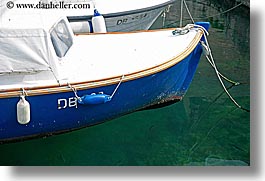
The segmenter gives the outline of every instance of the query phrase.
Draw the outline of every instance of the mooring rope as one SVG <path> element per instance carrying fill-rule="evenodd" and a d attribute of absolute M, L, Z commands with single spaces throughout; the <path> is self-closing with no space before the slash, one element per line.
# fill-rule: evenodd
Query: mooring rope
<path fill-rule="evenodd" d="M 214 63 L 210 60 L 209 56 L 211 51 L 209 47 L 210 47 L 208 41 L 206 37 L 205 39 L 206 45 L 202 40 L 201 43 L 203 50 L 204 54 L 207 55 L 206 58 L 212 67 L 214 68 Z M 230 82 L 230 83 L 235 85 L 236 86 L 240 84 L 239 82 L 236 82 L 228 78 L 222 74 L 218 71 L 218 73 L 222 78 L 228 82 Z M 203 27 L 199 25 L 188 24 L 189 26 L 193 26 L 197 27 L 195 26 L 202 28 L 204 31 L 204 37 L 208 36 L 209 34 L 207 30 Z"/>
<path fill-rule="evenodd" d="M 244 4 L 242 2 L 238 4 L 233 7 L 219 13 L 206 17 L 204 18 L 210 18 L 224 14 L 229 12 L 233 10 L 242 5 Z M 197 19 L 202 19 L 200 18 L 194 18 Z"/>
<path fill-rule="evenodd" d="M 182 0 L 181 3 L 181 8 L 180 21 L 180 25 L 178 26 L 182 27 L 182 24 L 184 20 L 188 20 L 186 19 L 184 19 L 183 16 L 183 4 L 184 4 L 187 11 L 189 15 L 189 17 L 194 24 L 194 22 L 195 20 L 206 19 L 221 15 L 229 12 L 237 8 L 242 5 L 244 4 L 242 2 L 234 6 L 233 7 L 221 12 L 210 16 L 204 17 L 200 17 L 194 18 L 191 14 L 187 5 L 186 1 L 184 0 Z M 171 23 L 169 24 L 165 25 L 168 26 L 175 24 L 176 23 Z"/>
<path fill-rule="evenodd" d="M 240 82 L 236 82 L 228 78 L 222 74 L 218 71 L 218 73 L 222 78 L 228 82 L 229 82 L 236 86 L 240 84 Z M 205 56 L 207 60 L 214 69 L 214 66 L 209 57 L 207 56 Z"/>
<path fill-rule="evenodd" d="M 180 17 L 180 26 L 179 24 L 180 28 L 182 27 L 183 13 L 183 6 L 184 0 L 182 0 L 181 3 Z"/>
<path fill-rule="evenodd" d="M 206 57 L 209 62 L 212 62 L 209 64 L 211 64 L 215 71 L 218 79 L 224 90 L 227 95 L 234 104 L 239 108 L 248 112 L 249 112 L 251 111 L 247 109 L 242 107 L 242 106 L 237 103 L 237 102 L 231 95 L 224 84 L 222 80 L 220 75 L 221 75 L 218 70 L 214 60 L 213 56 L 209 47 L 209 45 L 206 46 L 208 46 L 209 54 L 210 55 L 205 54 Z M 232 81 L 231 82 L 235 85 L 239 85 L 241 83 L 239 83 Z M 230 82 L 230 79 L 226 79 L 224 80 L 229 80 Z M 205 39 L 206 41 L 206 38 Z"/>
<path fill-rule="evenodd" d="M 193 18 L 190 12 L 186 2 L 187 1 L 183 0 L 184 2 L 185 7 L 189 15 L 191 20 L 193 23 L 194 24 L 195 23 Z"/>
<path fill-rule="evenodd" d="M 214 69 L 218 79 L 225 92 L 229 98 L 234 104 L 235 105 L 239 108 L 245 111 L 249 112 L 251 111 L 247 109 L 238 104 L 237 102 L 231 95 L 224 84 L 222 78 L 227 81 L 233 84 L 234 85 L 238 85 L 241 83 L 234 81 L 233 81 L 230 79 L 229 79 L 219 72 L 219 71 L 215 63 L 210 47 L 207 39 L 208 31 L 203 27 L 199 25 L 194 25 L 196 28 L 196 26 L 202 28 L 204 33 L 203 35 L 205 40 L 205 44 L 204 41 L 201 41 L 201 44 L 203 48 L 204 52 L 206 58 L 210 64 Z M 194 23 L 194 19 L 193 19 L 191 14 L 185 1 L 186 0 L 182 0 L 181 4 L 185 3 L 184 4 L 186 9 L 193 23 Z M 182 14 L 180 20 L 182 26 Z M 183 5 L 181 5 L 181 8 L 183 8 Z M 181 15 L 182 13 L 183 9 L 182 11 L 181 9 Z M 234 6 L 233 10 L 235 8 Z M 232 10 L 231 8 L 230 10 Z"/>
<path fill-rule="evenodd" d="M 239 108 L 245 111 L 249 112 L 251 111 L 247 109 L 238 104 L 237 102 L 231 95 L 224 84 L 224 83 L 221 77 L 222 77 L 229 82 L 235 85 L 239 85 L 241 83 L 233 81 L 229 79 L 224 76 L 219 72 L 214 60 L 209 44 L 207 40 L 207 37 L 205 33 L 203 35 L 205 39 L 205 45 L 203 41 L 201 41 L 201 45 L 205 48 L 202 48 L 206 51 L 204 53 L 208 61 L 214 69 L 218 79 L 225 92 L 231 101 Z"/>
<path fill-rule="evenodd" d="M 182 27 L 183 17 L 183 4 L 184 4 L 186 9 L 193 24 L 195 24 L 194 20 L 189 10 L 189 9 L 185 0 L 181 0 L 181 8 L 180 23 L 180 29 Z"/>

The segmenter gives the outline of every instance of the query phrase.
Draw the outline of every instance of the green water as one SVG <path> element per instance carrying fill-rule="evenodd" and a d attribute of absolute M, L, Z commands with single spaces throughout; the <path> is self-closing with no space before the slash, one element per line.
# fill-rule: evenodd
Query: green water
<path fill-rule="evenodd" d="M 103 124 L 56 136 L 15 143 L 0 145 L 0 165 L 118 165 L 213 165 L 250 165 L 250 113 L 237 108 L 225 94 L 213 70 L 205 58 L 202 58 L 193 81 L 186 95 L 182 101 L 163 108 L 137 112 L 113 120 Z M 220 71 L 228 77 L 243 84 L 233 87 L 229 90 L 238 103 L 245 108 L 250 109 L 250 78 L 249 45 L 249 12 L 247 8 L 241 6 L 226 14 L 216 15 L 230 7 L 213 0 L 199 0 L 195 1 L 186 1 L 190 8 L 191 12 L 196 20 L 209 20 L 213 26 L 210 30 L 209 42 L 217 65 Z M 179 18 L 179 2 L 170 9 L 164 22 L 165 27 L 174 26 Z M 164 18 L 159 18 L 155 25 L 157 27 L 162 26 Z M 188 20 L 188 15 L 184 12 L 184 18 Z M 230 87 L 229 82 L 225 86 Z M 204 19 L 200 17 L 209 17 Z"/>

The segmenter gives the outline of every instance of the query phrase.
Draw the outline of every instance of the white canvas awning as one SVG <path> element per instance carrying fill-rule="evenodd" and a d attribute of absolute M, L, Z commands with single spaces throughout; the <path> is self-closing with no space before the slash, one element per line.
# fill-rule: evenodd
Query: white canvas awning
<path fill-rule="evenodd" d="M 56 74 L 56 65 L 55 58 L 51 51 L 52 47 L 49 33 L 54 24 L 58 21 L 64 17 L 59 18 L 51 13 L 48 16 L 41 11 L 37 12 L 12 11 L 13 10 L 7 10 L 4 14 L 0 16 L 0 74 L 13 73 L 33 73 L 43 71 L 51 71 Z M 0 7 L 6 9 L 6 8 L 2 2 Z M 67 20 L 64 18 L 65 22 Z"/>
<path fill-rule="evenodd" d="M 46 32 L 42 29 L 8 29 L 2 28 L 4 29 L 0 29 L 0 74 L 16 72 L 21 73 L 30 73 L 48 70 L 50 70 L 49 55 L 47 36 Z"/>

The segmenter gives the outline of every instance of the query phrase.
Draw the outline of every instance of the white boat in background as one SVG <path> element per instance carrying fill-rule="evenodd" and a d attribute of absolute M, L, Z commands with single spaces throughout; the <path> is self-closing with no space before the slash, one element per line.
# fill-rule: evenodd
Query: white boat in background
<path fill-rule="evenodd" d="M 155 21 L 161 14 L 164 11 L 168 8 L 170 4 L 171 4 L 176 0 L 117 0 L 113 0 L 109 1 L 103 0 L 95 0 L 95 8 L 104 16 L 106 23 L 107 31 L 113 32 L 120 31 L 126 31 L 145 30 L 149 29 Z M 89 16 L 77 17 L 79 18 L 87 20 L 91 19 L 91 15 Z M 70 21 L 76 20 L 76 17 L 67 16 Z"/>
<path fill-rule="evenodd" d="M 0 16 L 8 15 L 10 11 L 10 13 L 26 13 L 34 11 L 47 11 L 47 14 L 54 10 L 53 15 L 56 13 L 59 17 L 66 16 L 74 30 L 76 30 L 76 33 L 93 32 L 93 28 L 91 20 L 94 15 L 94 10 L 97 9 L 100 14 L 105 18 L 106 27 L 108 32 L 127 31 L 145 30 L 149 29 L 162 12 L 166 10 L 175 0 L 108 0 L 110 1 L 102 0 L 43 0 L 38 1 L 34 0 L 14 0 L 11 8 L 7 8 L 7 4 L 11 1 L 6 0 L 2 0 L 0 5 L 1 11 Z M 43 8 L 28 8 L 29 4 L 35 7 L 38 6 Z M 75 4 L 80 6 L 76 8 L 73 8 Z M 57 8 L 54 8 L 56 4 L 58 5 Z M 23 8 L 26 4 L 27 8 Z M 21 6 L 19 9 L 17 5 Z M 66 7 L 72 7 L 70 8 L 64 8 Z"/>

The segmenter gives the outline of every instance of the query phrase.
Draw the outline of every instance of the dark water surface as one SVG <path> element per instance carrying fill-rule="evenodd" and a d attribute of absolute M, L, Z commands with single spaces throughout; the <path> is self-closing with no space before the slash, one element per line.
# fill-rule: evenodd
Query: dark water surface
<path fill-rule="evenodd" d="M 250 113 L 236 107 L 225 94 L 212 68 L 203 56 L 195 77 L 186 95 L 182 101 L 166 107 L 151 110 L 136 112 L 102 124 L 65 134 L 22 142 L 0 145 L 0 165 L 181 165 L 250 165 Z M 226 4 L 222 1 L 214 0 L 186 0 L 195 21 L 210 21 L 212 25 L 208 39 L 217 65 L 220 71 L 229 78 L 242 83 L 241 85 L 232 87 L 229 91 L 242 107 L 250 110 L 250 60 L 249 39 L 250 23 L 249 8 L 242 5 L 223 14 L 219 14 L 236 5 L 232 3 Z M 160 27 L 173 27 L 179 25 L 180 3 L 177 2 L 166 15 L 165 22 L 162 17 L 158 19 L 153 28 Z M 183 24 L 190 23 L 188 14 L 185 10 Z M 227 88 L 232 84 L 226 83 Z"/>

